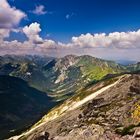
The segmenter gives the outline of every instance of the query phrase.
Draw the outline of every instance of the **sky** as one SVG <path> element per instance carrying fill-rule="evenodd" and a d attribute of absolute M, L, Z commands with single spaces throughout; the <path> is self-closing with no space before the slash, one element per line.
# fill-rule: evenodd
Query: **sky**
<path fill-rule="evenodd" d="M 139 56 L 140 48 L 140 0 L 0 0 L 0 55 L 9 54 L 36 54 L 52 56 L 61 57 L 68 54 L 84 55 L 91 55 L 97 57 L 108 59 L 117 60 L 135 60 L 140 61 L 140 54 Z"/>

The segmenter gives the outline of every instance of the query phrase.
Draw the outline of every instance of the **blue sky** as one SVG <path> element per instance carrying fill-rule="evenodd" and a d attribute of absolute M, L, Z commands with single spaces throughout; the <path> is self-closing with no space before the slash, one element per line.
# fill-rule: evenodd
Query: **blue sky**
<path fill-rule="evenodd" d="M 28 20 L 24 20 L 19 24 L 22 26 L 26 26 L 24 25 L 29 24 L 36 21 L 40 24 L 42 29 L 41 36 L 46 36 L 46 32 L 53 39 L 59 41 L 66 42 L 70 40 L 72 36 L 77 36 L 83 33 L 96 33 L 105 32 L 107 33 L 117 31 L 131 31 L 139 29 L 140 25 L 140 1 L 138 0 L 32 0 L 34 1 L 28 0 L 9 0 L 10 4 L 23 11 L 28 14 Z M 30 11 L 35 9 L 35 6 L 40 6 L 38 5 L 43 5 L 48 13 L 48 14 L 43 15 L 39 16 L 36 15 L 31 13 Z M 69 19 L 66 19 L 66 15 L 70 15 Z"/>
<path fill-rule="evenodd" d="M 118 60 L 118 59 L 129 60 L 133 60 L 140 61 L 140 54 L 139 56 L 140 48 L 140 0 L 31 0 L 0 0 L 0 55 L 9 54 L 37 54 L 61 57 L 65 55 L 72 54 L 83 55 L 85 54 L 107 59 Z"/>

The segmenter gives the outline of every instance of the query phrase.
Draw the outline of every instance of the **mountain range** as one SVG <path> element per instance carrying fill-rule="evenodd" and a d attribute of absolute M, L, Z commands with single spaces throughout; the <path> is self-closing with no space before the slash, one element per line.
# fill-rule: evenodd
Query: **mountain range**
<path fill-rule="evenodd" d="M 51 120 L 59 116 L 64 112 L 68 110 L 67 106 L 77 112 L 77 108 L 73 106 L 75 102 L 79 102 L 83 100 L 88 98 L 92 93 L 97 91 L 110 85 L 117 81 L 119 76 L 132 74 L 132 77 L 134 77 L 134 82 L 137 76 L 133 76 L 134 74 L 139 75 L 140 63 L 131 64 L 126 66 L 118 64 L 113 61 L 109 61 L 85 55 L 81 56 L 69 55 L 62 58 L 57 58 L 42 56 L 34 56 L 28 55 L 22 56 L 10 55 L 0 56 L 0 97 L 1 108 L 0 115 L 1 120 L 0 133 L 1 131 L 0 138 L 1 139 L 8 137 L 19 134 L 26 129 L 38 122 L 35 126 L 39 125 L 46 121 L 46 114 L 48 114 Z M 103 103 L 108 101 L 101 100 Z M 60 134 L 62 133 L 56 133 L 55 136 Z M 119 90 L 117 89 L 117 94 L 119 94 Z M 37 136 L 41 135 L 39 131 Z M 120 84 L 128 84 L 126 82 Z M 59 123 L 55 123 L 51 125 L 54 125 Z M 130 88 L 127 85 L 126 88 Z M 112 95 L 112 92 L 108 94 Z M 110 100 L 113 101 L 112 97 Z M 45 115 L 42 119 L 40 118 Z M 89 103 L 85 101 L 84 103 Z M 49 111 L 51 113 L 46 113 Z M 31 133 L 33 137 L 34 134 Z M 101 98 L 105 98 L 104 96 Z M 41 129 L 41 131 L 45 131 Z"/>
<path fill-rule="evenodd" d="M 96 81 L 101 79 L 106 75 L 110 73 L 112 74 L 117 73 L 123 72 L 125 68 L 125 67 L 112 61 L 107 61 L 89 56 L 78 56 L 70 55 L 60 59 L 54 58 L 43 57 L 35 56 L 12 56 L 6 55 L 6 56 L 0 58 L 0 75 L 8 75 L 20 78 L 26 81 L 33 87 L 44 92 L 46 92 L 52 97 L 57 97 L 54 99 L 58 101 L 66 99 L 70 96 L 68 95 L 72 95 L 74 91 L 82 87 L 91 81 Z"/>

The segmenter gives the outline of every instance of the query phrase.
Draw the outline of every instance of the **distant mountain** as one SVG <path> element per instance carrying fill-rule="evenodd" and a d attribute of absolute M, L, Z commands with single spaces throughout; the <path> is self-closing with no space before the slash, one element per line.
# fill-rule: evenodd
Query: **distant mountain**
<path fill-rule="evenodd" d="M 61 105 L 53 109 L 37 123 L 30 130 L 19 136 L 20 140 L 24 139 L 29 140 L 47 139 L 64 140 L 69 140 L 67 139 L 74 140 L 88 139 L 95 140 L 99 139 L 106 140 L 112 140 L 116 139 L 121 140 L 138 140 L 140 132 L 140 74 L 125 74 L 114 78 L 108 79 L 93 85 L 79 92 L 78 96 L 72 98 L 66 101 Z"/>
<path fill-rule="evenodd" d="M 47 85 L 49 85 L 50 89 L 51 90 L 56 94 L 54 95 L 52 93 L 52 96 L 57 96 L 56 95 L 57 92 L 61 99 L 63 96 L 64 98 L 67 97 L 66 94 L 69 95 L 73 94 L 74 91 L 84 86 L 91 81 L 96 81 L 101 79 L 108 74 L 113 74 L 123 72 L 125 69 L 126 68 L 112 61 L 107 61 L 89 56 L 79 56 L 69 55 L 62 58 L 53 60 L 49 63 L 43 67 L 43 72 L 48 81 Z"/>
<path fill-rule="evenodd" d="M 15 134 L 19 131 L 33 124 L 37 120 L 45 113 L 60 102 L 57 101 L 64 101 L 69 98 L 68 103 L 66 107 L 65 102 L 61 105 L 65 107 L 62 110 L 60 107 L 55 113 L 50 114 L 51 120 L 68 109 L 67 106 L 84 99 L 92 93 L 113 83 L 119 79 L 111 78 L 126 73 L 135 73 L 140 72 L 140 68 L 139 63 L 131 65 L 125 66 L 116 63 L 111 61 L 104 60 L 86 55 L 82 56 L 69 55 L 62 58 L 54 58 L 42 56 L 23 56 L 8 55 L 0 57 L 0 94 L 1 98 L 0 119 L 1 126 L 0 127 L 1 137 L 8 136 Z M 91 90 L 94 85 L 95 89 Z M 99 86 L 96 86 L 99 82 Z"/>
<path fill-rule="evenodd" d="M 26 81 L 32 86 L 38 89 L 40 89 L 40 87 L 43 87 L 44 80 L 46 80 L 46 79 L 43 74 L 42 67 L 50 61 L 54 59 L 54 58 L 43 56 L 34 56 L 28 55 L 22 56 L 10 55 L 6 55 L 2 57 L 0 57 L 0 75 L 8 75 L 20 78 Z"/>
<path fill-rule="evenodd" d="M 45 93 L 38 91 L 38 90 L 31 87 L 24 81 L 18 78 L 7 76 L 0 76 L 0 139 L 2 139 L 11 135 L 11 134 L 15 134 L 26 128 L 26 129 L 34 123 L 45 113 L 47 113 L 47 111 L 55 105 L 55 104 L 50 97 L 48 97 Z"/>
<path fill-rule="evenodd" d="M 130 71 L 140 71 L 140 62 L 133 64 L 127 66 L 127 69 Z"/>
<path fill-rule="evenodd" d="M 79 56 L 69 55 L 59 59 L 55 58 L 51 58 L 36 56 L 9 56 L 9 55 L 0 58 L 0 75 L 8 75 L 17 77 L 21 78 L 26 81 L 33 87 L 44 92 L 48 93 L 48 95 L 52 97 L 57 101 L 63 100 L 74 94 L 75 91 L 84 86 L 88 83 L 92 81 L 96 81 L 101 79 L 108 74 L 120 73 L 121 72 L 125 71 L 125 67 L 122 66 L 112 61 L 108 61 L 96 58 L 89 56 Z"/>
<path fill-rule="evenodd" d="M 3 57 L 0 57 L 0 75 L 8 75 L 20 78 L 28 82 L 29 85 L 39 90 L 48 94 L 48 96 L 53 97 L 55 101 L 61 101 L 66 99 L 73 95 L 75 91 L 85 86 L 89 83 L 93 82 L 93 83 L 104 78 L 106 75 L 122 73 L 127 72 L 131 72 L 140 70 L 139 63 L 126 66 L 124 66 L 120 64 L 118 64 L 113 61 L 109 61 L 101 59 L 86 55 L 81 56 L 69 55 L 62 58 L 54 58 L 43 56 L 33 56 L 27 55 L 23 56 L 7 55 Z"/>
<path fill-rule="evenodd" d="M 0 57 L 0 62 L 3 63 L 1 62 L 6 63 L 10 62 L 12 63 L 16 63 L 31 62 L 41 66 L 45 64 L 49 61 L 55 58 L 46 56 L 35 55 L 5 55 Z"/>
<path fill-rule="evenodd" d="M 128 60 L 116 60 L 115 62 L 125 66 L 133 64 L 136 64 L 137 62 L 138 61 Z"/>

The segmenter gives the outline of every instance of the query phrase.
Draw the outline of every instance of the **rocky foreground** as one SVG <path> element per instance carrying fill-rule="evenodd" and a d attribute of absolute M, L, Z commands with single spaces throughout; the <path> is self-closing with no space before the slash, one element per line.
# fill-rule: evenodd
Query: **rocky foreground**
<path fill-rule="evenodd" d="M 117 84 L 103 92 L 103 93 L 99 95 L 91 101 L 86 103 L 78 108 L 74 110 L 68 112 L 64 115 L 58 118 L 43 125 L 35 130 L 31 133 L 27 135 L 21 137 L 20 140 L 26 140 L 24 139 L 31 140 L 139 140 L 140 138 L 140 74 L 134 74 L 132 75 L 124 75 Z"/>

